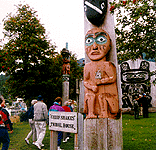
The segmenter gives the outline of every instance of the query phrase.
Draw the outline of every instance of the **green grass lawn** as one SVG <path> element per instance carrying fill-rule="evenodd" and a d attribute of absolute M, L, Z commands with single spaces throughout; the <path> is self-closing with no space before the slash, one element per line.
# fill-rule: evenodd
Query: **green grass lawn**
<path fill-rule="evenodd" d="M 123 114 L 123 149 L 126 150 L 156 150 L 156 113 L 150 113 L 149 116 L 149 118 L 144 118 L 141 116 L 139 120 L 135 120 L 133 116 L 129 114 Z M 37 148 L 33 145 L 27 145 L 24 140 L 30 130 L 29 123 L 27 122 L 21 122 L 23 123 L 18 123 L 14 124 L 14 131 L 12 134 L 8 134 L 10 135 L 10 143 L 9 150 L 37 150 Z M 50 148 L 50 142 L 49 144 L 50 138 L 50 132 L 47 126 L 47 131 L 44 139 L 43 142 L 45 146 L 43 149 L 44 150 L 49 150 Z M 73 150 L 74 148 L 74 138 L 72 138 L 66 143 L 62 143 L 61 147 L 65 149 L 63 150 Z M 74 134 L 70 134 L 73 136 L 71 137 L 74 137 Z M 32 141 L 30 138 L 30 142 L 32 143 Z"/>
<path fill-rule="evenodd" d="M 124 150 L 156 150 L 156 113 L 149 113 L 149 118 L 144 118 L 141 116 L 140 115 L 140 119 L 134 119 L 134 116 L 128 114 L 124 114 L 123 117 L 122 121 L 123 131 L 123 146 Z"/>

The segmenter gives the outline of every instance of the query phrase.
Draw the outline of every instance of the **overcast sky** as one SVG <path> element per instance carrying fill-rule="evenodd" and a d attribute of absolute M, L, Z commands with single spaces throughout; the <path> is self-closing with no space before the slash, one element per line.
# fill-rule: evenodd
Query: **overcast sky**
<path fill-rule="evenodd" d="M 55 43 L 57 47 L 57 51 L 59 52 L 66 46 L 66 42 L 68 42 L 68 47 L 69 51 L 72 51 L 72 54 L 75 53 L 77 54 L 77 58 L 84 58 L 84 15 L 83 0 L 31 0 L 24 0 L 26 1 L 20 0 L 0 0 L 0 38 L 4 37 L 3 36 L 2 32 L 3 24 L 2 20 L 7 14 L 8 13 L 13 12 L 14 15 L 16 11 L 16 7 L 13 5 L 21 4 L 19 3 L 25 4 L 29 4 L 30 7 L 37 11 L 38 17 L 39 20 L 40 18 L 42 25 L 43 23 L 46 30 L 46 33 L 50 33 L 49 36 L 51 40 L 52 38 L 52 43 Z"/>

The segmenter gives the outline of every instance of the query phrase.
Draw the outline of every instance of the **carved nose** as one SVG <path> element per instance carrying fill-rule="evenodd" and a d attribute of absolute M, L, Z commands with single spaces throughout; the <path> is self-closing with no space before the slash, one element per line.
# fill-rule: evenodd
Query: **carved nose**
<path fill-rule="evenodd" d="M 95 41 L 93 45 L 93 50 L 98 50 L 98 47 Z"/>

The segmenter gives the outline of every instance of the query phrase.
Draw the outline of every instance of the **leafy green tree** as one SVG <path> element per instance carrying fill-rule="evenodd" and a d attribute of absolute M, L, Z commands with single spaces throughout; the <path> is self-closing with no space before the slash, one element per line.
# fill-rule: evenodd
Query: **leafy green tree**
<path fill-rule="evenodd" d="M 53 103 L 54 99 L 59 96 L 60 97 L 62 97 L 62 66 L 63 64 L 62 57 L 59 53 L 58 55 L 52 58 L 53 59 L 46 60 L 49 61 L 45 67 L 45 65 L 41 66 L 42 73 L 41 71 L 40 76 L 40 87 L 39 91 L 43 96 L 49 108 Z"/>
<path fill-rule="evenodd" d="M 38 84 L 36 83 L 39 91 L 43 96 L 45 99 L 45 101 L 49 108 L 53 103 L 54 99 L 59 96 L 60 97 L 62 97 L 62 90 L 63 74 L 62 69 L 63 63 L 63 59 L 61 55 L 62 54 L 58 54 L 54 57 L 51 58 L 53 59 L 48 59 L 49 62 L 45 63 L 49 65 L 45 65 L 39 67 L 42 67 L 39 69 L 43 71 L 41 73 L 40 71 L 40 76 L 34 80 L 38 80 L 39 81 Z M 77 64 L 77 59 L 74 54 L 72 55 L 71 53 L 70 64 L 70 69 L 69 88 L 69 97 L 72 99 L 76 99 L 76 79 L 81 79 L 83 76 L 83 67 L 79 66 L 78 62 Z"/>
<path fill-rule="evenodd" d="M 146 59 L 152 58 L 152 59 L 156 60 L 156 55 L 155 48 L 156 50 L 155 44 L 156 38 L 155 33 L 156 29 L 155 27 L 156 21 L 155 16 L 156 6 L 156 2 L 153 0 L 114 0 L 111 4 L 110 10 L 113 14 L 115 12 L 117 24 L 116 25 L 116 30 L 115 28 L 117 38 L 116 41 L 118 56 L 119 63 L 130 59 L 134 60 L 140 57 L 141 57 L 144 52 L 146 55 Z"/>
<path fill-rule="evenodd" d="M 8 87 L 6 86 L 5 85 L 6 80 L 10 79 L 9 78 L 9 76 L 6 76 L 1 74 L 0 77 L 0 94 L 4 96 L 5 98 L 9 98 L 9 95 L 7 95 Z"/>
<path fill-rule="evenodd" d="M 81 67 L 78 63 L 76 58 L 74 54 L 72 56 L 71 54 L 70 63 L 70 67 L 71 65 L 70 70 L 70 79 L 69 84 L 70 82 L 69 87 L 70 91 L 69 95 L 70 93 L 70 98 L 72 99 L 76 99 L 76 79 L 80 80 L 81 79 L 83 78 L 83 67 Z"/>
<path fill-rule="evenodd" d="M 2 49 L 0 51 L 0 71 L 4 71 L 10 78 L 6 82 L 5 87 L 8 87 L 8 92 L 14 99 L 16 96 L 25 98 L 25 101 L 30 104 L 30 100 L 37 97 L 40 93 L 44 97 L 44 101 L 47 103 L 48 107 L 52 105 L 54 99 L 58 96 L 62 96 L 62 64 L 63 66 L 62 56 L 55 51 L 56 46 L 51 44 L 46 35 L 45 30 L 43 26 L 37 18 L 36 12 L 27 5 L 23 5 L 19 4 L 17 7 L 17 11 L 15 15 L 9 14 L 4 20 L 4 37 L 7 43 L 3 45 Z M 75 100 L 76 96 L 75 89 L 76 87 L 76 79 L 82 77 L 83 69 L 77 64 L 77 60 L 74 54 L 71 57 L 70 88 L 70 97 Z"/>
<path fill-rule="evenodd" d="M 51 44 L 46 35 L 45 30 L 43 26 L 40 22 L 37 15 L 35 10 L 31 9 L 30 6 L 26 5 L 19 4 L 17 7 L 17 11 L 15 15 L 9 14 L 4 20 L 4 39 L 7 40 L 7 43 L 3 45 L 2 49 L 0 52 L 0 71 L 4 71 L 8 75 L 10 75 L 10 78 L 7 83 L 10 85 L 9 93 L 13 96 L 25 97 L 27 98 L 33 95 L 38 94 L 38 84 L 42 84 L 39 82 L 43 79 L 40 74 L 43 68 L 50 63 L 51 56 L 54 55 L 55 46 Z"/>

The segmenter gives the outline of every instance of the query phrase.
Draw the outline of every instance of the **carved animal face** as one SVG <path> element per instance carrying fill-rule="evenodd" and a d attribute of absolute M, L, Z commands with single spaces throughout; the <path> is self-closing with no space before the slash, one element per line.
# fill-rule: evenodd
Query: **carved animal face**
<path fill-rule="evenodd" d="M 104 20 L 107 10 L 107 0 L 85 0 L 84 3 L 85 11 L 87 19 L 93 24 L 99 27 L 99 26 L 103 24 Z"/>
<path fill-rule="evenodd" d="M 102 29 L 98 28 L 94 28 L 90 30 L 89 30 L 86 35 L 85 40 L 85 49 L 86 53 L 90 59 L 91 60 L 99 60 L 103 58 L 105 58 L 106 55 L 110 49 L 110 43 L 111 45 L 110 38 L 107 32 Z"/>
<path fill-rule="evenodd" d="M 150 79 L 149 72 L 149 63 L 146 61 L 142 61 L 140 65 L 140 68 L 136 69 L 130 69 L 130 67 L 128 63 L 126 62 L 124 62 L 120 65 L 121 69 L 121 78 L 122 82 L 127 83 L 139 83 L 144 82 Z"/>

